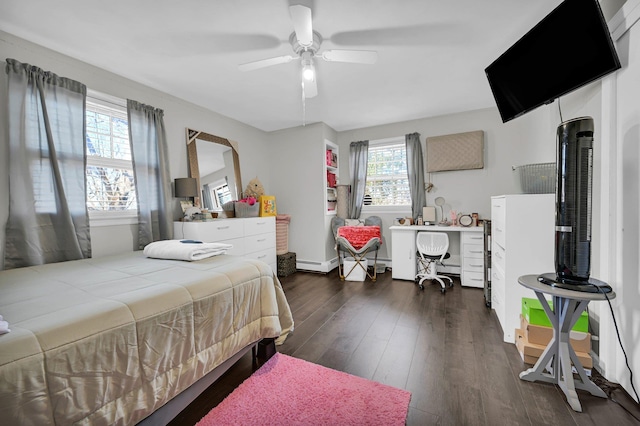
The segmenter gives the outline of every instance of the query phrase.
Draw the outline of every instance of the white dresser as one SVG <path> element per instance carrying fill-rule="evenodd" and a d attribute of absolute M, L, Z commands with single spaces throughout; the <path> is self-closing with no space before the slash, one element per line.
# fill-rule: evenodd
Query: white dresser
<path fill-rule="evenodd" d="M 555 194 L 519 194 L 513 195 L 496 196 L 491 198 L 491 241 L 491 302 L 503 330 L 503 341 L 510 343 L 515 343 L 515 329 L 520 327 L 521 298 L 526 297 L 536 298 L 535 293 L 518 283 L 518 278 L 523 275 L 533 274 L 537 275 L 555 271 L 554 261 L 555 245 Z"/>
<path fill-rule="evenodd" d="M 482 227 L 468 227 L 431 225 L 423 226 L 411 225 L 413 226 L 391 226 L 392 236 L 392 279 L 414 280 L 417 272 L 416 255 L 416 235 L 418 231 L 447 232 L 451 239 L 459 236 L 460 244 L 460 254 L 450 250 L 450 259 L 444 261 L 446 267 L 437 267 L 440 272 L 460 274 L 461 285 L 465 286 L 483 288 L 484 284 L 484 236 Z M 449 243 L 451 249 L 453 244 Z"/>
<path fill-rule="evenodd" d="M 276 244 L 275 217 L 253 217 L 249 218 L 217 219 L 203 222 L 174 222 L 174 238 L 179 239 L 193 239 L 205 242 L 222 242 L 234 245 L 228 254 L 240 256 L 247 258 L 260 260 L 268 264 L 273 270 L 277 272 Z"/>

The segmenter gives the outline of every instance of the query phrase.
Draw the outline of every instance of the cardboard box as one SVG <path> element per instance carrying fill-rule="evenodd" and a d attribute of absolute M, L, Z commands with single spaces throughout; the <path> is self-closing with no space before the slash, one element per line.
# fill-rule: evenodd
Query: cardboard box
<path fill-rule="evenodd" d="M 546 348 L 546 345 L 533 344 L 527 340 L 525 331 L 521 329 L 515 329 L 516 339 L 516 346 L 524 362 L 528 364 L 535 364 Z M 575 351 L 584 369 L 591 369 L 593 366 L 593 362 L 591 357 L 588 353 Z"/>
<path fill-rule="evenodd" d="M 554 332 L 552 327 L 542 326 L 530 324 L 524 317 L 523 315 L 520 315 L 520 329 L 524 331 L 526 339 L 530 343 L 537 344 L 546 346 L 551 341 Z M 575 351 L 578 352 L 590 353 L 591 349 L 591 337 L 590 333 L 586 333 L 573 330 L 570 333 L 570 342 Z"/>
<path fill-rule="evenodd" d="M 532 298 L 522 298 L 522 302 L 521 313 L 530 324 L 552 327 L 552 325 L 543 308 L 539 300 Z M 573 330 L 588 333 L 588 313 L 584 311 L 572 329 Z M 552 302 L 550 300 L 549 303 L 550 307 L 553 308 Z"/>

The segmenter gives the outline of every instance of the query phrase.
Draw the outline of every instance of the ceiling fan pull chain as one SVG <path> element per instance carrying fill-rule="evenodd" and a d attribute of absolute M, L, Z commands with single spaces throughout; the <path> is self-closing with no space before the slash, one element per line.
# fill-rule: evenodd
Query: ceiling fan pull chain
<path fill-rule="evenodd" d="M 301 82 L 302 90 L 302 125 L 305 126 L 306 126 L 306 103 L 305 98 L 306 100 L 305 93 L 305 87 L 304 82 Z"/>

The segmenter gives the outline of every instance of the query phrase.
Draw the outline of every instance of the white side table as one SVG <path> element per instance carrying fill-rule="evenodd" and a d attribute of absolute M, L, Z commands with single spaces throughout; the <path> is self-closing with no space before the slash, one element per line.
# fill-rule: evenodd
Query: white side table
<path fill-rule="evenodd" d="M 538 275 L 525 275 L 518 278 L 520 284 L 534 291 L 551 322 L 554 330 L 554 336 L 536 363 L 534 367 L 520 373 L 520 379 L 528 381 L 539 381 L 557 384 L 566 395 L 567 401 L 573 410 L 579 412 L 583 411 L 575 389 L 584 390 L 595 396 L 606 398 L 606 394 L 588 378 L 580 361 L 570 343 L 570 331 L 578 320 L 590 301 L 599 301 L 616 298 L 615 292 L 611 291 L 605 295 L 601 293 L 592 293 L 563 289 L 538 282 Z M 544 295 L 545 293 L 551 295 L 553 299 L 553 309 L 549 304 Z M 572 362 L 575 367 L 579 377 L 575 380 L 572 370 Z M 550 365 L 550 372 L 545 371 Z"/>

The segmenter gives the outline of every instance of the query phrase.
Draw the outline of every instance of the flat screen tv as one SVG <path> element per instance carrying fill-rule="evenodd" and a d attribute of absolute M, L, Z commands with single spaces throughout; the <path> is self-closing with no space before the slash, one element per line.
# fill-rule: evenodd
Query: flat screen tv
<path fill-rule="evenodd" d="M 565 0 L 497 59 L 485 69 L 487 77 L 503 122 L 507 122 L 557 98 L 604 76 L 620 68 L 620 62 L 614 47 L 608 28 L 597 0 Z"/>

